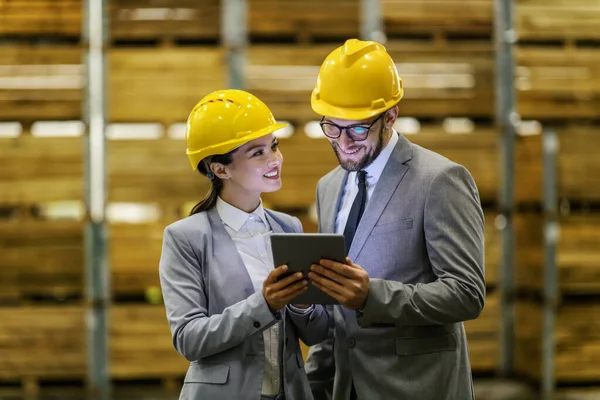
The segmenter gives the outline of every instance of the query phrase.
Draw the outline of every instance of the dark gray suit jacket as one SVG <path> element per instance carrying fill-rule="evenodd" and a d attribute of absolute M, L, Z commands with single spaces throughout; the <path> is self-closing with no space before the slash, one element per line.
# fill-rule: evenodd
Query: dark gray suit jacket
<path fill-rule="evenodd" d="M 473 398 L 471 370 L 463 322 L 478 317 L 484 305 L 485 291 L 484 268 L 484 220 L 477 188 L 469 172 L 463 167 L 435 153 L 413 144 L 401 135 L 379 180 L 361 221 L 349 252 L 349 257 L 370 273 L 370 289 L 363 315 L 336 305 L 332 310 L 333 320 L 329 340 L 311 347 L 306 367 L 315 399 L 348 400 L 352 380 L 360 400 L 392 399 L 397 400 L 467 400 Z M 335 221 L 347 173 L 339 166 L 320 180 L 317 189 L 317 206 L 320 232 L 334 232 Z"/>

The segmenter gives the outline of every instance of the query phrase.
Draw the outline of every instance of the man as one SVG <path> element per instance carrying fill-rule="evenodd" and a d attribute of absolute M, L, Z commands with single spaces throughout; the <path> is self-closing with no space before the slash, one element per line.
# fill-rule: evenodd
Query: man
<path fill-rule="evenodd" d="M 393 61 L 382 45 L 375 42 L 352 39 L 330 53 L 322 65 L 311 102 L 314 111 L 323 116 L 321 125 L 332 146 L 340 165 L 321 179 L 317 187 L 317 205 L 320 232 L 344 234 L 349 254 L 345 265 L 325 260 L 318 265 L 313 265 L 309 274 L 315 285 L 339 301 L 341 305 L 331 308 L 334 322 L 329 340 L 310 348 L 306 367 L 315 399 L 360 400 L 390 399 L 399 400 L 465 400 L 473 398 L 471 370 L 463 321 L 477 318 L 483 308 L 485 295 L 484 266 L 484 218 L 475 181 L 465 168 L 435 153 L 413 144 L 393 129 L 399 110 L 397 106 L 403 95 L 402 82 Z"/>

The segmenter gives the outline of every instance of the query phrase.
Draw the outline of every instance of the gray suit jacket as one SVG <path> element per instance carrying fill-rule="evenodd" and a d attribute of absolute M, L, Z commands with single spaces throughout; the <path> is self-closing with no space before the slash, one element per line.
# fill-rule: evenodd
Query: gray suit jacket
<path fill-rule="evenodd" d="M 368 271 L 370 278 L 370 291 L 362 314 L 335 305 L 332 310 L 334 324 L 330 330 L 332 338 L 310 349 L 306 367 L 315 399 L 348 400 L 352 379 L 360 400 L 392 399 L 397 400 L 467 400 L 473 398 L 471 371 L 463 321 L 477 318 L 483 308 L 485 293 L 484 268 L 484 220 L 476 184 L 466 169 L 435 153 L 413 144 L 401 136 L 379 180 L 362 218 L 349 252 L 349 257 Z M 347 173 L 339 166 L 320 180 L 316 190 L 320 232 L 334 232 L 335 221 Z"/>
<path fill-rule="evenodd" d="M 301 400 L 312 399 L 298 339 L 302 339 L 307 344 L 315 344 L 326 338 L 329 317 L 325 309 L 318 305 L 310 314 L 300 315 L 284 310 L 276 316 L 270 311 L 261 292 L 255 292 L 249 275 L 215 208 L 173 223 L 165 229 L 159 270 L 162 289 L 174 346 L 178 352 L 191 361 L 180 396 L 180 400 L 259 400 L 261 396 L 262 376 L 264 360 L 264 342 L 262 332 L 282 319 L 282 355 L 283 385 L 287 400 Z M 301 232 L 302 228 L 299 220 L 290 216 L 265 209 L 266 216 L 274 232 Z"/>

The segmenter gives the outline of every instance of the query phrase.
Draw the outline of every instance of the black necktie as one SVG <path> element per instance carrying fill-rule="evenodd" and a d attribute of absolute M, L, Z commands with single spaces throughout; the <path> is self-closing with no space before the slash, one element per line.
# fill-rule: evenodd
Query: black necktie
<path fill-rule="evenodd" d="M 358 192 L 353 202 L 348 218 L 344 231 L 347 252 L 349 250 L 357 228 L 365 208 L 367 198 L 366 181 L 366 171 L 362 170 L 357 172 L 358 182 Z"/>

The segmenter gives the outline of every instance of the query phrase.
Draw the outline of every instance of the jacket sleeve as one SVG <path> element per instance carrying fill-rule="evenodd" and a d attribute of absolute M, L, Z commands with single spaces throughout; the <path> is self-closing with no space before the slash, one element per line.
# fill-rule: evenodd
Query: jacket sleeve
<path fill-rule="evenodd" d="M 329 305 L 324 307 L 329 317 L 327 335 L 325 340 L 320 343 L 310 347 L 305 365 L 305 369 L 314 399 L 315 400 L 331 400 L 333 397 L 333 392 L 335 372 L 334 345 L 334 328 L 333 306 Z M 319 224 L 319 232 L 322 232 L 321 225 L 320 206 L 319 191 L 320 181 L 316 191 L 316 205 Z"/>
<path fill-rule="evenodd" d="M 421 284 L 404 284 L 400 282 L 377 279 L 371 279 L 370 290 L 362 315 L 358 319 L 361 326 L 366 329 L 374 324 L 416 325 L 423 325 L 453 323 L 473 319 L 478 317 L 484 305 L 485 291 L 484 266 L 484 219 L 475 182 L 467 170 L 460 165 L 455 164 L 440 171 L 432 180 L 426 198 L 424 213 L 424 233 L 426 248 L 432 268 L 437 278 L 434 282 Z"/>
<path fill-rule="evenodd" d="M 334 335 L 333 310 L 332 306 L 326 306 L 326 311 L 330 318 L 328 327 L 327 336 L 325 340 L 317 344 L 310 347 L 305 366 L 305 370 L 313 396 L 315 400 L 328 400 L 332 399 L 335 373 L 335 362 L 333 349 L 334 343 Z"/>
<path fill-rule="evenodd" d="M 310 346 L 321 342 L 327 338 L 328 333 L 329 315 L 322 305 L 311 305 L 310 311 L 304 312 L 298 312 L 288 305 L 288 315 L 294 326 L 298 336 L 306 345 Z M 294 232 L 298 233 L 302 233 L 303 229 L 301 221 L 297 218 L 293 218 L 297 225 L 294 228 Z"/>
<path fill-rule="evenodd" d="M 244 300 L 225 309 L 222 314 L 208 316 L 206 294 L 202 276 L 202 267 L 184 232 L 168 227 L 164 231 L 162 252 L 159 267 L 160 281 L 174 346 L 177 351 L 190 361 L 198 360 L 224 351 L 240 344 L 250 336 L 261 332 L 276 323 L 277 318 L 270 310 L 261 292 L 254 293 Z"/>

